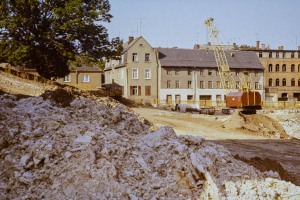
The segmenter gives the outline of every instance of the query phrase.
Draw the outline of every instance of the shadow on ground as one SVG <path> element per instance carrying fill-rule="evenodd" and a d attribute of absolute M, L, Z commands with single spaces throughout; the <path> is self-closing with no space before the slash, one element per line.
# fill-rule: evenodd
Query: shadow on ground
<path fill-rule="evenodd" d="M 243 161 L 253 166 L 261 171 L 276 171 L 280 175 L 282 180 L 289 181 L 296 185 L 300 186 L 300 173 L 299 175 L 300 167 L 300 140 L 289 140 L 267 139 L 265 140 L 209 140 L 207 141 L 225 146 L 231 153 L 235 158 Z"/>

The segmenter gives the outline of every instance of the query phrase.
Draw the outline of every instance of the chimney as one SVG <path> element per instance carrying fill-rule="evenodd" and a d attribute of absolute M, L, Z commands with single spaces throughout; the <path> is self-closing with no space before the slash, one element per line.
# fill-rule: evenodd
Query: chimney
<path fill-rule="evenodd" d="M 283 50 L 284 48 L 284 46 L 278 46 L 278 50 Z"/>
<path fill-rule="evenodd" d="M 266 45 L 265 44 L 261 44 L 262 51 L 263 50 L 267 49 L 266 48 Z"/>
<path fill-rule="evenodd" d="M 300 46 L 298 46 L 298 51 L 300 51 Z"/>
<path fill-rule="evenodd" d="M 134 39 L 134 37 L 133 36 L 129 36 L 128 43 L 129 45 Z"/>
<path fill-rule="evenodd" d="M 260 47 L 260 41 L 256 41 L 256 49 L 257 51 Z"/>
<path fill-rule="evenodd" d="M 236 51 L 237 47 L 236 43 L 233 43 L 233 47 Z"/>

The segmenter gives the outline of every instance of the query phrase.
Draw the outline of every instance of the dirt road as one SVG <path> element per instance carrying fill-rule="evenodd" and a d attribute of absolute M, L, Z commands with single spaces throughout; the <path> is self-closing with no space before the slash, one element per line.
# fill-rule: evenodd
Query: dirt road
<path fill-rule="evenodd" d="M 147 108 L 131 108 L 137 113 L 148 120 L 154 125 L 154 129 L 163 126 L 172 126 L 177 134 L 202 135 L 208 140 L 215 143 L 220 144 L 228 148 L 232 155 L 239 155 L 239 156 L 249 160 L 250 164 L 260 163 L 262 167 L 261 170 L 270 170 L 277 171 L 281 176 L 281 178 L 292 182 L 297 185 L 300 185 L 300 173 L 299 175 L 300 167 L 300 142 L 295 140 L 277 139 L 255 134 L 249 134 L 249 131 L 240 129 L 236 130 L 228 129 L 224 128 L 223 123 L 230 117 L 225 115 L 206 115 L 187 113 L 182 113 L 162 110 Z M 284 169 L 278 169 L 276 162 L 280 163 Z"/>

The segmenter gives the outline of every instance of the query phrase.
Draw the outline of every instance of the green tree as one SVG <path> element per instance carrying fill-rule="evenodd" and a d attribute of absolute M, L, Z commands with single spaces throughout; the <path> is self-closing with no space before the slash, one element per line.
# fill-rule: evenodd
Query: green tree
<path fill-rule="evenodd" d="M 69 63 L 78 60 L 84 60 L 85 63 L 94 63 L 101 62 L 104 57 L 109 58 L 116 58 L 122 50 L 121 42 L 119 38 L 115 38 L 110 41 L 108 37 L 107 29 L 101 24 L 108 23 L 112 17 L 109 13 L 110 9 L 110 4 L 108 0 L 1 0 L 0 5 L 0 62 L 7 62 L 13 65 L 23 66 L 27 68 L 35 68 L 40 75 L 48 79 L 60 77 L 63 77 L 69 73 Z"/>

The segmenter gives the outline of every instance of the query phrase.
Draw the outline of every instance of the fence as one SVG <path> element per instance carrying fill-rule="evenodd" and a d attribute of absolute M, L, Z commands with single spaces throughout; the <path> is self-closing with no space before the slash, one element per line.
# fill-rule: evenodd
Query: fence
<path fill-rule="evenodd" d="M 182 104 L 186 104 L 190 105 L 193 104 L 197 104 L 204 107 L 209 107 L 222 108 L 226 107 L 226 102 L 224 101 L 219 100 L 219 101 L 206 100 L 202 100 L 198 101 L 194 100 L 180 101 L 181 102 L 175 101 L 171 101 L 156 99 L 146 99 L 148 100 L 142 99 L 134 99 L 135 103 L 139 104 L 160 105 L 165 105 L 173 107 L 178 103 Z M 288 108 L 300 108 L 300 101 L 279 101 L 275 102 L 271 101 L 263 101 L 262 103 L 262 107 L 267 109 L 270 108 L 283 108 L 281 109 Z"/>

